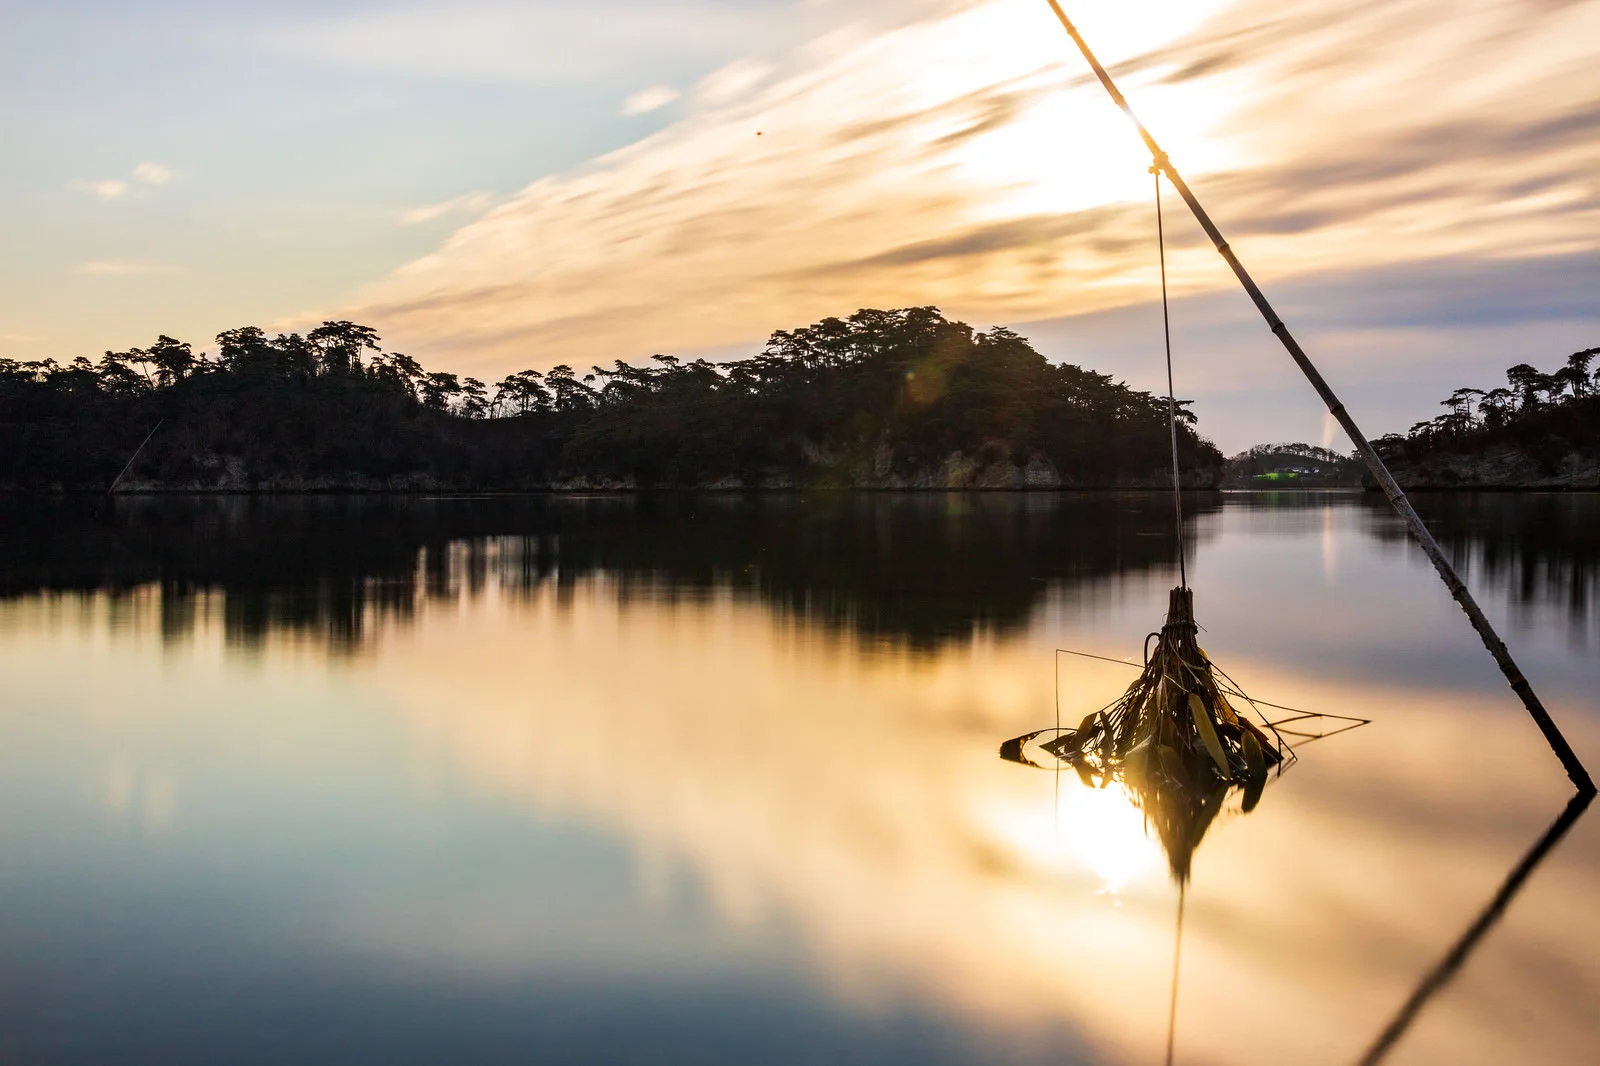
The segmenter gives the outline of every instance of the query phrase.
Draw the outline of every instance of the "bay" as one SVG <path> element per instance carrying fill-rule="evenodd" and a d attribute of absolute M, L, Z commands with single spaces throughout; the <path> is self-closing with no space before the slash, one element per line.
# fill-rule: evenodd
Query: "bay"
<path fill-rule="evenodd" d="M 500 497 L 143 497 L 0 500 L 0 1062 L 1126 1063 L 1163 1061 L 1171 1020 L 1176 1062 L 1355 1062 L 1392 1034 L 1386 1061 L 1420 1063 L 1589 1062 L 1600 1035 L 1600 831 L 1591 812 L 1563 830 L 1450 973 L 1439 971 L 1568 805 L 1569 783 L 1462 617 L 1382 501 L 1354 493 L 1210 494 L 1189 498 L 1188 572 L 1206 652 L 1254 697 L 1372 724 L 1310 745 L 1249 815 L 1225 811 L 1197 853 L 1186 899 L 1176 1012 L 1171 1017 L 1177 890 L 1139 812 L 1124 795 L 999 760 L 1001 740 L 1103 707 L 1126 687 L 1178 575 L 1169 500 L 1160 494 L 827 494 Z M 1580 754 L 1600 762 L 1600 497 L 1580 494 L 1426 495 L 1417 500 Z"/>

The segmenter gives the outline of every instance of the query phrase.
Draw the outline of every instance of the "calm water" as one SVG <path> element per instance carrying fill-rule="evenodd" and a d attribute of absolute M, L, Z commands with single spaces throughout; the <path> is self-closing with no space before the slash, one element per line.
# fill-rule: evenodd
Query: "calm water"
<path fill-rule="evenodd" d="M 124 499 L 97 515 L 89 502 L 0 503 L 0 1063 L 1159 1063 L 1165 1055 L 1178 891 L 1126 798 L 997 759 L 999 741 L 1054 720 L 1055 647 L 1132 659 L 1177 580 L 1161 497 L 990 495 L 382 500 Z M 1224 813 L 1198 850 L 1187 895 L 1175 1037 L 1181 1064 L 1356 1062 L 1398 1017 L 1412 1017 L 1386 1062 L 1593 1063 L 1600 1040 L 1600 814 L 1589 812 L 1551 849 L 1448 984 L 1402 1010 L 1564 809 L 1567 781 L 1456 609 L 1387 511 L 1354 495 L 1197 497 L 1188 570 L 1207 651 L 1255 697 L 1374 722 L 1311 746 L 1250 815 Z M 1420 500 L 1578 751 L 1600 769 L 1600 496 L 1461 496 Z M 1069 722 L 1115 698 L 1134 672 L 1121 664 L 1061 656 L 1058 694 Z"/>

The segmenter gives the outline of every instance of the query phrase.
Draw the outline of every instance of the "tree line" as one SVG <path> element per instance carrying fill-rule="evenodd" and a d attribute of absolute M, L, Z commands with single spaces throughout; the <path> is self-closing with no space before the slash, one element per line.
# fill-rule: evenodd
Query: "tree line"
<path fill-rule="evenodd" d="M 1528 363 L 1519 363 L 1506 370 L 1507 385 L 1486 390 L 1468 387 L 1458 388 L 1439 403 L 1448 410 L 1432 419 L 1417 422 L 1403 435 L 1391 435 L 1385 439 L 1419 442 L 1450 441 L 1481 431 L 1492 432 L 1556 408 L 1572 404 L 1583 405 L 1600 391 L 1600 368 L 1591 374 L 1591 365 L 1600 351 L 1599 347 L 1573 352 L 1562 365 L 1550 373 L 1544 373 Z"/>
<path fill-rule="evenodd" d="M 386 351 L 372 327 L 333 320 L 307 332 L 272 335 L 252 326 L 219 333 L 214 355 L 164 335 L 149 346 L 69 362 L 0 360 L 0 484 L 15 488 L 85 488 L 108 483 L 153 425 L 161 425 L 131 476 L 147 485 L 331 486 L 421 479 L 445 488 L 537 488 L 573 478 L 650 485 L 859 483 L 864 476 L 912 478 L 959 452 L 978 463 L 1048 461 L 1070 485 L 1159 484 L 1167 449 L 1165 400 L 1078 366 L 1051 363 L 1010 329 L 980 332 L 929 307 L 865 311 L 774 334 L 759 354 L 723 363 L 658 355 L 643 366 L 620 361 L 581 374 L 568 365 L 510 373 L 496 383 L 426 369 L 407 354 Z M 1222 457 L 1195 432 L 1193 414 L 1181 411 L 1180 442 L 1188 481 L 1213 482 Z"/>
<path fill-rule="evenodd" d="M 1600 348 L 1590 348 L 1571 353 L 1563 363 L 1547 374 L 1528 363 L 1519 363 L 1506 370 L 1506 385 L 1487 389 L 1459 387 L 1439 403 L 1447 410 L 1434 418 L 1417 422 L 1405 434 L 1389 434 L 1374 443 L 1385 456 L 1414 459 L 1441 452 L 1474 452 L 1496 444 L 1513 445 L 1532 452 L 1545 466 L 1571 452 L 1590 454 L 1600 452 L 1600 367 L 1594 367 Z"/>

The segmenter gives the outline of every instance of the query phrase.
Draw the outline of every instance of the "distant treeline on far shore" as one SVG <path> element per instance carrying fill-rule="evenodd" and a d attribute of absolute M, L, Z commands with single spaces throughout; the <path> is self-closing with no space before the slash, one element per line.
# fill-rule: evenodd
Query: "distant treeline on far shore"
<path fill-rule="evenodd" d="M 1156 487 L 1170 482 L 1166 401 L 1087 369 L 1050 363 L 1017 334 L 1001 327 L 980 333 L 927 307 L 856 314 L 774 334 L 759 355 L 721 363 L 659 356 L 643 367 L 620 362 L 582 374 L 568 366 L 510 374 L 494 385 L 427 369 L 405 354 L 384 351 L 374 330 L 349 322 L 328 322 L 305 334 L 269 336 L 252 326 L 219 334 L 214 355 L 163 335 L 149 347 L 68 362 L 0 360 L 0 487 L 25 490 L 103 490 L 121 475 L 123 489 L 529 489 L 558 486 Z M 1214 485 L 1223 460 L 1184 409 L 1178 431 L 1186 484 Z"/>

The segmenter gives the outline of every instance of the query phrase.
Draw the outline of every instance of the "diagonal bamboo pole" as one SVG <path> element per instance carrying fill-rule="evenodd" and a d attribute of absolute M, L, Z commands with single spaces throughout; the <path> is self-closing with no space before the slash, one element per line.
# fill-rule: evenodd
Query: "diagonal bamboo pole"
<path fill-rule="evenodd" d="M 1154 166 L 1167 176 L 1280 341 L 1354 444 L 1368 468 L 1466 616 L 1580 792 L 1592 795 L 1597 791 L 1591 777 L 1519 669 L 1507 648 L 1371 444 L 1284 324 L 1160 146 L 1139 119 L 1057 1 L 1046 0 L 1116 105 L 1126 114 L 1153 157 Z"/>

